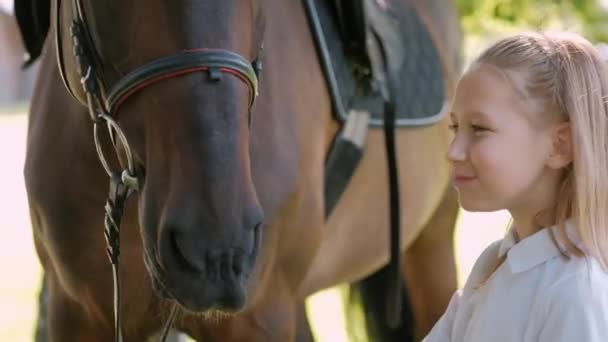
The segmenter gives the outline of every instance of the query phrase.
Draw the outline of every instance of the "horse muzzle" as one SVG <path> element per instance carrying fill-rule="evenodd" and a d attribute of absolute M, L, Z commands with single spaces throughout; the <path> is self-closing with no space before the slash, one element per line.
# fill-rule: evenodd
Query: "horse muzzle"
<path fill-rule="evenodd" d="M 263 225 L 257 222 L 253 227 L 245 227 L 238 229 L 238 236 L 232 239 L 224 237 L 220 239 L 209 236 L 209 240 L 200 239 L 200 235 L 186 234 L 180 229 L 170 224 L 161 228 L 161 236 L 158 246 L 158 259 L 154 262 L 147 261 L 149 268 L 156 282 L 155 287 L 161 296 L 170 298 L 174 300 L 186 309 L 193 312 L 204 312 L 217 311 L 227 313 L 237 312 L 244 308 L 246 304 L 250 277 L 255 266 L 260 244 Z"/>

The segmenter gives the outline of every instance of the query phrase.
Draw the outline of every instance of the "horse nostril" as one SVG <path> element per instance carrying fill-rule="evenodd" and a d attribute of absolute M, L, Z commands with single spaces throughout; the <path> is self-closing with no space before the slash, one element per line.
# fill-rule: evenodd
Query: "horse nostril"
<path fill-rule="evenodd" d="M 194 223 L 189 220 L 185 221 L 173 219 L 166 219 L 159 225 L 160 235 L 158 242 L 158 253 L 160 266 L 172 274 L 186 275 L 197 278 L 206 279 L 211 282 L 222 281 L 232 282 L 236 279 L 244 279 L 249 276 L 254 266 L 261 239 L 262 224 L 243 226 L 226 225 L 221 229 L 212 230 L 208 225 Z"/>
<path fill-rule="evenodd" d="M 236 253 L 232 256 L 231 263 L 231 270 L 236 277 L 240 276 L 243 271 L 243 262 L 242 253 L 234 252 Z"/>
<path fill-rule="evenodd" d="M 205 269 L 205 260 L 194 242 L 188 239 L 176 229 L 169 226 L 164 227 L 166 234 L 163 234 L 165 238 L 163 242 L 161 242 L 165 247 L 166 255 L 163 257 L 168 257 L 173 260 L 176 264 L 196 273 L 202 273 Z"/>

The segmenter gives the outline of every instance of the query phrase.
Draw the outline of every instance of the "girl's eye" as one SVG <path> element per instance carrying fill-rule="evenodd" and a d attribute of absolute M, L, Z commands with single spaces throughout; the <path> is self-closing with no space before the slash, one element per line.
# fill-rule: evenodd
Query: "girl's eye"
<path fill-rule="evenodd" d="M 487 128 L 482 126 L 476 125 L 471 125 L 469 126 L 473 132 L 474 133 L 481 133 L 489 131 L 490 129 Z M 460 125 L 453 123 L 448 126 L 451 131 L 456 132 L 458 131 Z"/>
<path fill-rule="evenodd" d="M 490 130 L 486 128 L 478 125 L 473 125 L 471 126 L 474 132 L 484 132 Z"/>

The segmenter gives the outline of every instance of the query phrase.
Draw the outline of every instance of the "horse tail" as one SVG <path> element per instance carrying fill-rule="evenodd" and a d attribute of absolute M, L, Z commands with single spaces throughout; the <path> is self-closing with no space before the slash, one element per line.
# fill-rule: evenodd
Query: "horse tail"
<path fill-rule="evenodd" d="M 401 323 L 396 328 L 392 328 L 387 324 L 386 305 L 388 299 L 387 284 L 390 278 L 390 271 L 387 265 L 374 273 L 359 281 L 349 285 L 346 299 L 347 313 L 347 326 L 348 332 L 353 341 L 367 340 L 371 342 L 413 342 L 415 339 L 415 326 L 414 317 L 407 292 L 404 286 L 402 285 Z M 362 326 L 365 328 L 365 331 L 356 331 L 355 329 Z"/>

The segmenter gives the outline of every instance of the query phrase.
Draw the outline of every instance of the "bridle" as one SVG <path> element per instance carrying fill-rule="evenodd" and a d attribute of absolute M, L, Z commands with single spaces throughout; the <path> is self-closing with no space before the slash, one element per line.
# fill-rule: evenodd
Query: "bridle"
<path fill-rule="evenodd" d="M 258 94 L 258 82 L 261 69 L 260 57 L 261 51 L 252 63 L 237 53 L 222 49 L 196 49 L 184 51 L 149 62 L 127 73 L 106 92 L 99 69 L 99 58 L 89 34 L 81 0 L 72 0 L 73 11 L 77 14 L 72 19 L 70 30 L 74 54 L 81 83 L 86 99 L 79 98 L 66 76 L 61 33 L 61 0 L 56 0 L 55 21 L 57 61 L 64 85 L 72 97 L 88 108 L 89 114 L 94 126 L 94 141 L 101 164 L 110 178 L 110 190 L 105 207 L 104 230 L 107 246 L 107 253 L 112 265 L 114 285 L 114 319 L 115 341 L 122 341 L 120 313 L 120 288 L 119 265 L 120 244 L 119 231 L 125 202 L 130 195 L 139 190 L 141 170 L 136 168 L 130 146 L 125 135 L 116 120 L 116 115 L 123 104 L 134 94 L 155 83 L 196 72 L 207 72 L 211 81 L 219 82 L 224 74 L 232 75 L 246 83 L 250 90 L 249 107 L 249 123 L 251 123 L 251 112 Z M 105 156 L 100 139 L 100 129 L 106 125 L 113 143 L 116 135 L 120 140 L 127 160 L 127 167 L 121 172 L 112 170 Z M 165 340 L 176 314 L 176 304 L 163 328 L 161 342 Z"/>

